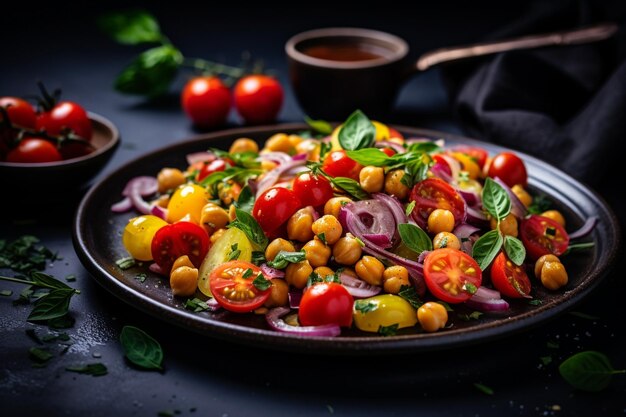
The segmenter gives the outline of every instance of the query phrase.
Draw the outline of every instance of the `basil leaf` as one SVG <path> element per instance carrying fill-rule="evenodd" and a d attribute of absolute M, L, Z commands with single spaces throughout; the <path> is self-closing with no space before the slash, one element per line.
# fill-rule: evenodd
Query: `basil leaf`
<path fill-rule="evenodd" d="M 227 226 L 230 227 L 235 227 L 243 231 L 251 242 L 256 245 L 259 249 L 263 249 L 268 245 L 268 240 L 262 229 L 252 215 L 238 208 L 235 211 L 236 215 L 236 219 Z"/>
<path fill-rule="evenodd" d="M 281 250 L 272 261 L 267 262 L 267 265 L 273 268 L 279 269 L 283 269 L 287 267 L 289 263 L 296 263 L 304 261 L 306 259 L 306 255 L 304 251 L 294 252 L 290 252 Z"/>
<path fill-rule="evenodd" d="M 108 373 L 108 369 L 104 364 L 100 363 L 92 363 L 94 364 L 89 364 L 81 366 L 76 366 L 66 367 L 65 370 L 68 371 L 73 372 L 90 375 L 95 377 L 96 376 L 103 376 Z"/>
<path fill-rule="evenodd" d="M 151 370 L 162 370 L 161 364 L 163 360 L 163 352 L 159 343 L 154 339 L 142 330 L 132 326 L 124 326 L 121 332 L 120 341 L 125 354 L 129 361 L 143 368 Z"/>
<path fill-rule="evenodd" d="M 149 49 L 140 54 L 137 58 L 118 75 L 114 85 L 115 89 L 126 94 L 144 95 L 150 97 L 159 96 L 167 91 L 176 74 L 179 67 L 183 61 L 183 57 L 180 51 L 171 45 L 165 45 Z"/>
<path fill-rule="evenodd" d="M 306 123 L 313 129 L 318 132 L 325 135 L 329 135 L 333 133 L 333 128 L 331 124 L 324 120 L 314 120 L 307 116 L 304 117 Z"/>
<path fill-rule="evenodd" d="M 358 200 L 365 200 L 370 198 L 369 194 L 363 190 L 358 182 L 350 178 L 342 177 L 329 178 L 329 180 L 337 187 L 341 189 L 349 194 L 353 197 Z"/>
<path fill-rule="evenodd" d="M 157 42 L 161 42 L 163 38 L 157 21 L 152 15 L 145 11 L 139 10 L 119 13 L 111 13 L 104 15 L 98 19 L 98 24 L 101 30 L 102 30 L 113 39 L 121 44 L 134 45 L 145 43 Z"/>
<path fill-rule="evenodd" d="M 502 247 L 503 239 L 499 232 L 495 230 L 491 230 L 482 236 L 474 243 L 472 251 L 472 257 L 476 260 L 483 271 L 489 266 Z"/>
<path fill-rule="evenodd" d="M 40 321 L 53 319 L 61 317 L 67 314 L 71 297 L 75 294 L 74 289 L 68 288 L 57 288 L 41 298 L 35 303 L 35 306 L 29 315 L 27 321 Z"/>
<path fill-rule="evenodd" d="M 401 286 L 399 293 L 398 291 L 398 296 L 402 297 L 408 302 L 416 309 L 420 308 L 424 304 L 417 293 L 414 287 L 410 285 Z"/>
<path fill-rule="evenodd" d="M 416 201 L 414 200 L 410 202 L 405 209 L 405 214 L 407 217 L 411 215 L 416 205 Z"/>
<path fill-rule="evenodd" d="M 354 150 L 350 150 L 346 151 L 346 155 L 350 158 L 362 165 L 367 166 L 375 166 L 377 167 L 386 166 L 389 162 L 391 158 L 379 149 L 375 148 L 366 148 L 364 149 Z"/>
<path fill-rule="evenodd" d="M 395 323 L 388 326 L 386 326 L 380 325 L 378 329 L 378 333 L 383 336 L 386 337 L 391 336 L 395 336 L 399 327 L 399 323 Z"/>
<path fill-rule="evenodd" d="M 64 283 L 56 279 L 50 275 L 41 272 L 35 271 L 30 274 L 34 286 L 36 286 L 54 289 L 69 289 L 73 291 L 73 289 Z"/>
<path fill-rule="evenodd" d="M 613 374 L 625 373 L 626 370 L 614 370 L 607 356 L 597 351 L 584 351 L 571 356 L 559 365 L 559 372 L 566 381 L 575 388 L 585 391 L 598 392 L 606 388 L 610 383 Z"/>
<path fill-rule="evenodd" d="M 270 280 L 266 279 L 264 275 L 260 272 L 255 279 L 253 281 L 253 285 L 260 291 L 264 291 L 270 288 L 272 284 Z"/>
<path fill-rule="evenodd" d="M 484 187 L 482 193 L 482 201 L 485 208 L 495 219 L 502 220 L 510 213 L 511 207 L 511 202 L 507 192 L 504 188 L 488 177 L 486 178 Z"/>
<path fill-rule="evenodd" d="M 376 131 L 374 126 L 366 115 L 359 110 L 357 110 L 350 115 L 340 130 L 338 137 L 339 143 L 344 150 L 354 150 L 371 147 L 375 139 Z"/>
<path fill-rule="evenodd" d="M 373 301 L 364 299 L 359 299 L 361 300 L 356 300 L 354 303 L 354 311 L 358 311 L 362 314 L 366 314 L 366 313 L 374 311 L 378 309 L 378 303 Z"/>
<path fill-rule="evenodd" d="M 422 153 L 426 153 L 437 152 L 441 150 L 439 145 L 433 141 L 425 141 L 421 142 L 417 142 L 412 144 L 408 146 L 407 151 L 412 151 Z"/>
<path fill-rule="evenodd" d="M 242 189 L 236 202 L 234 203 L 236 208 L 251 214 L 255 201 L 255 197 L 252 192 L 249 186 L 247 185 L 242 188 Z"/>
<path fill-rule="evenodd" d="M 417 225 L 408 223 L 404 224 L 398 224 L 398 230 L 403 243 L 412 250 L 419 254 L 424 251 L 428 251 L 433 249 L 432 241 L 428 235 Z"/>
<path fill-rule="evenodd" d="M 504 239 L 504 248 L 507 255 L 510 260 L 516 265 L 521 266 L 525 259 L 526 255 L 526 251 L 524 246 L 522 242 L 518 239 L 512 236 L 507 235 Z"/>

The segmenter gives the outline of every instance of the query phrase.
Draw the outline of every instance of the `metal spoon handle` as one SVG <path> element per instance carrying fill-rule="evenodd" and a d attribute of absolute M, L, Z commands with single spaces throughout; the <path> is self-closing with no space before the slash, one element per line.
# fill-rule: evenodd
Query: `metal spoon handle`
<path fill-rule="evenodd" d="M 471 45 L 444 48 L 425 53 L 418 60 L 416 64 L 417 71 L 423 71 L 437 64 L 473 57 L 486 55 L 515 50 L 530 49 L 554 45 L 582 44 L 607 39 L 617 32 L 619 25 L 612 23 L 604 23 L 580 29 L 533 35 L 493 42 L 479 43 Z"/>

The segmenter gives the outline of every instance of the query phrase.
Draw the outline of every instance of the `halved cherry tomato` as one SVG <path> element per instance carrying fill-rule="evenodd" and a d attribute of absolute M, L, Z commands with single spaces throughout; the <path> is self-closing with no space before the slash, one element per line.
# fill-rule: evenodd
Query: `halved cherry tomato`
<path fill-rule="evenodd" d="M 359 178 L 359 174 L 363 166 L 347 156 L 345 150 L 338 150 L 329 153 L 325 158 L 322 167 L 323 171 L 332 177 L 345 177 L 353 179 L 358 182 Z"/>
<path fill-rule="evenodd" d="M 442 209 L 449 210 L 453 214 L 456 226 L 462 221 L 466 210 L 466 204 L 462 197 L 446 182 L 438 178 L 428 178 L 416 184 L 410 194 L 410 200 L 416 202 L 414 210 L 412 212 L 412 217 L 420 227 L 426 228 L 428 218 L 431 212 L 436 209 Z"/>
<path fill-rule="evenodd" d="M 19 127 L 28 128 L 35 128 L 36 122 L 36 112 L 32 105 L 23 99 L 15 97 L 0 97 L 0 107 L 4 107 L 12 124 Z M 0 113 L 0 121 L 4 120 L 3 119 L 2 113 Z"/>
<path fill-rule="evenodd" d="M 302 203 L 293 191 L 282 187 L 271 187 L 263 193 L 259 197 L 254 203 L 252 214 L 266 234 L 270 234 L 288 220 L 298 209 L 302 208 Z"/>
<path fill-rule="evenodd" d="M 516 154 L 509 152 L 502 152 L 494 157 L 490 163 L 487 176 L 494 178 L 498 177 L 510 187 L 519 184 L 526 188 L 528 178 L 526 168 L 524 162 Z"/>
<path fill-rule="evenodd" d="M 313 326 L 329 324 L 335 324 L 344 327 L 351 327 L 353 316 L 352 312 L 353 308 L 354 300 L 352 296 L 345 287 L 337 283 L 329 283 L 323 282 L 315 284 L 307 289 L 304 293 L 300 302 L 298 315 L 300 324 L 304 326 Z"/>
<path fill-rule="evenodd" d="M 225 170 L 227 166 L 226 161 L 220 159 L 216 159 L 206 164 L 202 164 L 202 167 L 198 173 L 196 179 L 197 181 L 201 181 L 208 176 L 213 173 Z"/>
<path fill-rule="evenodd" d="M 467 155 L 476 163 L 478 164 L 481 170 L 484 166 L 488 156 L 488 152 L 484 149 L 476 146 L 462 145 L 453 146 L 453 150 Z"/>
<path fill-rule="evenodd" d="M 161 228 L 167 226 L 167 222 L 157 216 L 151 215 L 142 215 L 137 217 L 130 219 L 123 232 L 122 241 L 125 248 L 133 258 L 143 261 L 148 261 L 153 260 L 151 248 L 153 239 L 157 231 Z"/>
<path fill-rule="evenodd" d="M 163 271 L 169 272 L 175 260 L 182 255 L 187 255 L 194 266 L 199 267 L 208 251 L 210 244 L 208 235 L 204 228 L 190 222 L 181 221 L 161 227 L 156 233 L 152 239 L 151 250 L 154 261 L 160 266 Z"/>
<path fill-rule="evenodd" d="M 43 129 L 50 135 L 56 136 L 61 134 L 64 130 L 70 130 L 83 139 L 90 140 L 92 136 L 92 124 L 85 109 L 77 103 L 69 101 L 61 101 L 54 106 L 51 110 L 42 113 L 38 116 L 35 127 L 39 130 Z"/>
<path fill-rule="evenodd" d="M 46 140 L 37 138 L 23 138 L 17 146 L 9 151 L 6 158 L 7 162 L 18 163 L 39 163 L 59 161 L 63 158 L 55 146 L 50 142 Z"/>
<path fill-rule="evenodd" d="M 482 272 L 476 261 L 469 255 L 459 250 L 449 248 L 435 249 L 427 255 L 424 261 L 424 276 L 426 284 L 429 290 L 436 298 L 449 303 L 458 303 L 463 302 L 469 299 L 482 282 Z"/>
<path fill-rule="evenodd" d="M 214 298 L 221 306 L 230 311 L 243 313 L 252 311 L 260 307 L 269 298 L 271 289 L 259 290 L 254 284 L 254 280 L 262 273 L 260 268 L 249 262 L 236 260 L 227 262 L 216 267 L 211 273 L 209 278 L 210 282 L 210 290 Z"/>
<path fill-rule="evenodd" d="M 505 253 L 501 252 L 495 259 L 491 267 L 491 279 L 492 283 L 497 290 L 504 295 L 513 298 L 520 298 L 529 296 L 531 289 L 531 284 L 526 272 L 522 266 L 518 266 L 509 260 Z"/>
<path fill-rule="evenodd" d="M 325 204 L 329 199 L 333 197 L 333 191 L 329 180 L 321 175 L 316 175 L 309 172 L 305 172 L 294 179 L 292 189 L 300 201 L 303 206 L 319 206 Z"/>
<path fill-rule="evenodd" d="M 537 259 L 546 254 L 552 254 L 558 256 L 562 254 L 567 250 L 569 243 L 569 236 L 563 227 L 555 221 L 546 217 L 536 215 L 532 215 L 522 221 L 520 227 L 520 237 L 531 259 Z"/>

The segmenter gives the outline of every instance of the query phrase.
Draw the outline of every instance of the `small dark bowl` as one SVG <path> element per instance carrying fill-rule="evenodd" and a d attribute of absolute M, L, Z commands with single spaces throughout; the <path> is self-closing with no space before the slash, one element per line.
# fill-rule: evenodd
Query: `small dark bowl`
<path fill-rule="evenodd" d="M 17 192 L 22 200 L 45 196 L 49 196 L 56 192 L 67 194 L 69 190 L 78 190 L 87 186 L 90 182 L 104 167 L 113 155 L 120 141 L 120 136 L 117 127 L 109 120 L 99 115 L 92 113 L 88 113 L 93 127 L 93 134 L 91 142 L 96 149 L 88 155 L 56 162 L 31 164 L 19 163 L 0 162 L 0 189 L 5 193 Z"/>

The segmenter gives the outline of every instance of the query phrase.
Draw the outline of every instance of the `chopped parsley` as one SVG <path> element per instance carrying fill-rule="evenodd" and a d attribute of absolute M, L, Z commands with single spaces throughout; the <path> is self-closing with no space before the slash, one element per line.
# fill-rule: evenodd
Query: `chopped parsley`
<path fill-rule="evenodd" d="M 363 314 L 374 311 L 378 308 L 378 303 L 368 300 L 356 300 L 354 304 L 355 310 L 358 311 Z"/>
<path fill-rule="evenodd" d="M 391 336 L 395 336 L 399 327 L 399 323 L 394 323 L 394 324 L 387 326 L 379 326 L 378 331 L 379 334 L 385 337 Z"/>
<path fill-rule="evenodd" d="M 136 264 L 135 260 L 131 257 L 124 257 L 126 258 L 121 258 L 115 261 L 116 265 L 122 270 L 126 270 L 135 266 Z"/>
<path fill-rule="evenodd" d="M 424 304 L 419 297 L 414 287 L 409 285 L 405 285 L 401 287 L 398 295 L 404 299 L 411 304 L 414 308 L 418 309 L 420 307 Z"/>
<path fill-rule="evenodd" d="M 205 311 L 209 309 L 207 303 L 197 298 L 192 298 L 194 299 L 187 299 L 184 304 L 184 308 L 190 310 L 194 312 L 198 312 Z"/>
<path fill-rule="evenodd" d="M 258 290 L 263 291 L 264 291 L 270 288 L 272 284 L 270 280 L 266 279 L 264 275 L 260 272 L 255 279 L 254 278 L 253 284 Z"/>

